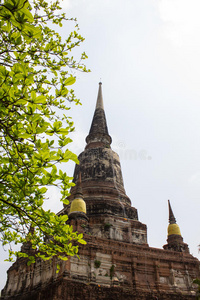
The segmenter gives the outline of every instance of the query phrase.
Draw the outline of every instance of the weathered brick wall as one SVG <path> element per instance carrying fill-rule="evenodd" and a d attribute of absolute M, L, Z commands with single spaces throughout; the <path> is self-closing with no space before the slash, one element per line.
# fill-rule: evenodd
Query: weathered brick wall
<path fill-rule="evenodd" d="M 26 294 L 22 295 L 15 295 L 10 298 L 3 298 L 1 299 L 26 300 L 75 300 L 137 300 L 157 300 L 155 299 L 164 300 L 194 300 L 196 296 L 188 295 L 184 295 L 179 292 L 173 293 L 175 294 L 169 292 L 157 293 L 146 291 L 134 291 L 128 288 L 124 289 L 122 287 L 114 286 L 109 287 L 92 284 L 90 285 L 76 281 L 72 281 L 68 279 L 64 279 L 50 284 L 45 287 L 38 286 L 38 288 Z"/>
<path fill-rule="evenodd" d="M 60 262 L 55 259 L 50 262 L 45 262 L 38 260 L 36 264 L 28 267 L 25 260 L 18 261 L 12 266 L 8 272 L 8 282 L 2 294 L 2 299 L 38 300 L 85 299 L 160 299 L 195 299 L 195 287 L 192 283 L 193 279 L 200 276 L 199 267 L 199 261 L 191 255 L 187 253 L 180 253 L 153 248 L 148 247 L 148 245 L 138 245 L 85 235 L 88 244 L 79 248 L 80 260 L 74 256 L 67 261 Z M 60 263 L 61 268 L 58 274 L 56 272 L 56 263 Z"/>

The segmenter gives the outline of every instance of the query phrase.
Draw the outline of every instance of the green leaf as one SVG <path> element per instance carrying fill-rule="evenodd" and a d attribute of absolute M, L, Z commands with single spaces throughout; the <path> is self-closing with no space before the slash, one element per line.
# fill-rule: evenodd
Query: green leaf
<path fill-rule="evenodd" d="M 46 194 L 47 188 L 46 187 L 42 187 L 41 189 L 40 187 L 40 193 L 44 194 L 45 192 Z"/>
<path fill-rule="evenodd" d="M 59 134 L 67 135 L 69 133 L 69 129 L 61 129 L 58 131 L 58 135 Z"/>
<path fill-rule="evenodd" d="M 64 204 L 68 205 L 69 203 L 70 202 L 66 199 L 62 200 L 63 203 Z"/>
<path fill-rule="evenodd" d="M 60 269 L 60 265 L 58 263 L 57 266 L 56 273 L 59 273 Z"/>
<path fill-rule="evenodd" d="M 77 241 L 81 244 L 87 245 L 86 244 L 88 243 L 84 240 L 81 239 Z"/>
<path fill-rule="evenodd" d="M 16 104 L 17 105 L 23 105 L 27 104 L 27 100 L 25 99 L 21 99 L 17 101 Z"/>
<path fill-rule="evenodd" d="M 34 22 L 34 20 L 33 16 L 29 10 L 25 8 L 22 8 L 21 10 L 21 14 L 22 13 L 26 16 L 28 21 L 33 22 Z"/>
<path fill-rule="evenodd" d="M 76 81 L 76 79 L 72 76 L 71 76 L 64 81 L 64 85 L 71 85 L 75 83 Z"/>
<path fill-rule="evenodd" d="M 38 104 L 39 103 L 44 104 L 42 103 L 46 103 L 46 97 L 42 95 L 38 96 L 38 97 L 34 99 L 34 103 Z"/>

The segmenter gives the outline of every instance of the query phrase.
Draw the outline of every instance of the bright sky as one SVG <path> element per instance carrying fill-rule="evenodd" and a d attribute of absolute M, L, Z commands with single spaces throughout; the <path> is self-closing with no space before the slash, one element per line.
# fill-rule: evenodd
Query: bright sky
<path fill-rule="evenodd" d="M 70 113 L 75 121 L 76 132 L 72 136 L 74 143 L 70 148 L 78 154 L 85 148 L 85 138 L 88 134 L 95 106 L 100 77 L 102 81 L 104 103 L 109 131 L 113 139 L 112 147 L 120 156 L 125 189 L 134 206 L 138 209 L 139 220 L 147 225 L 149 246 L 161 248 L 166 243 L 168 220 L 168 213 L 167 200 L 170 199 L 173 210 L 185 242 L 189 244 L 190 252 L 195 256 L 200 258 L 197 247 L 200 242 L 200 226 L 199 222 L 200 202 L 200 20 L 199 16 L 200 6 L 200 0 L 71 0 L 64 0 L 62 5 L 69 17 L 77 17 L 83 37 L 87 38 L 81 47 L 88 55 L 87 66 L 93 71 L 89 74 L 77 74 L 77 82 L 75 88 L 77 95 L 82 101 L 83 105 L 72 109 Z M 47 205 L 58 211 L 57 191 L 51 189 L 51 199 Z M 1 261 L 2 274 L 6 272 L 8 264 Z M 73 175 L 73 168 L 71 164 L 67 169 L 68 174 Z M 0 284 L 2 288 L 5 283 L 6 277 L 1 276 Z M 66 28 L 62 28 L 62 35 L 65 36 Z"/>

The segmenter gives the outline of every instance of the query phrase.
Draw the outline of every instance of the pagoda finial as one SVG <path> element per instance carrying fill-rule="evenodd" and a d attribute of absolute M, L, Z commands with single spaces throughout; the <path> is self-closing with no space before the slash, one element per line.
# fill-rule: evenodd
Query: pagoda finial
<path fill-rule="evenodd" d="M 78 176 L 78 180 L 76 184 L 76 189 L 75 198 L 83 198 L 82 188 L 81 177 L 81 172 L 79 172 Z"/>
<path fill-rule="evenodd" d="M 189 253 L 189 249 L 187 244 L 183 242 L 183 238 L 181 234 L 179 226 L 176 222 L 170 203 L 169 199 L 168 201 L 169 213 L 169 221 L 168 230 L 167 228 L 168 233 L 167 244 L 162 247 L 166 250 L 171 250 L 181 252 L 185 252 Z"/>
<path fill-rule="evenodd" d="M 168 200 L 169 214 L 169 224 L 176 224 L 176 219 L 175 218 L 170 204 L 170 200 Z"/>
<path fill-rule="evenodd" d="M 87 144 L 86 149 L 88 148 L 103 147 L 107 147 L 109 148 L 112 141 L 112 140 L 108 132 L 107 124 L 104 109 L 102 91 L 102 84 L 103 83 L 99 82 L 99 86 L 97 99 L 96 106 L 89 134 L 86 138 L 86 142 Z"/>
<path fill-rule="evenodd" d="M 168 201 L 169 213 L 169 219 L 168 232 L 168 236 L 176 234 L 174 235 L 177 235 L 181 236 L 180 228 L 179 227 L 174 216 L 170 203 L 169 199 Z"/>
<path fill-rule="evenodd" d="M 99 85 L 99 87 L 97 99 L 96 108 L 97 110 L 99 108 L 104 109 L 103 101 L 102 90 L 102 83 L 100 80 Z"/>

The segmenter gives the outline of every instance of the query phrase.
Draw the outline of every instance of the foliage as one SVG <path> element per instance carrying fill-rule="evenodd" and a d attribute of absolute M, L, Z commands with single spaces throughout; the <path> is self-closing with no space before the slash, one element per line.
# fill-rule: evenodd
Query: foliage
<path fill-rule="evenodd" d="M 35 257 L 48 259 L 59 253 L 59 258 L 66 259 L 66 255 L 73 255 L 78 253 L 77 245 L 72 242 L 85 243 L 81 236 L 73 232 L 72 227 L 66 224 L 67 215 L 59 216 L 52 212 L 44 210 L 42 206 L 45 199 L 45 194 L 48 186 L 57 186 L 61 191 L 61 200 L 65 204 L 69 203 L 66 199 L 69 189 L 72 185 L 71 178 L 64 172 L 57 169 L 57 165 L 71 160 L 78 163 L 77 156 L 68 150 L 67 146 L 71 141 L 67 134 L 74 129 L 72 120 L 64 114 L 70 109 L 65 102 L 79 104 L 70 86 L 76 81 L 71 72 L 77 70 L 87 72 L 82 60 L 88 57 L 83 52 L 79 64 L 69 53 L 85 39 L 78 33 L 79 29 L 75 19 L 67 19 L 65 14 L 61 13 L 58 0 L 53 3 L 42 0 L 34 0 L 31 4 L 26 0 L 0 0 L 0 225 L 0 239 L 3 246 L 9 245 L 9 260 L 15 255 L 25 257 L 29 255 L 23 251 L 18 253 L 13 250 L 12 245 L 20 243 L 30 244 L 34 254 L 29 257 L 29 263 L 35 262 Z M 64 42 L 55 28 L 64 24 L 71 26 L 74 21 L 74 31 L 70 33 Z"/>
<path fill-rule="evenodd" d="M 107 223 L 104 224 L 104 229 L 105 231 L 109 230 L 112 225 L 113 224 Z"/>
<path fill-rule="evenodd" d="M 101 265 L 101 261 L 97 260 L 94 261 L 94 266 L 95 268 L 99 268 Z"/>
<path fill-rule="evenodd" d="M 196 294 L 196 299 L 199 300 L 200 300 L 200 279 L 197 279 L 193 280 L 193 283 L 198 285 L 198 290 Z"/>
<path fill-rule="evenodd" d="M 110 268 L 110 277 L 111 281 L 114 275 L 115 269 L 115 265 L 112 265 Z"/>

